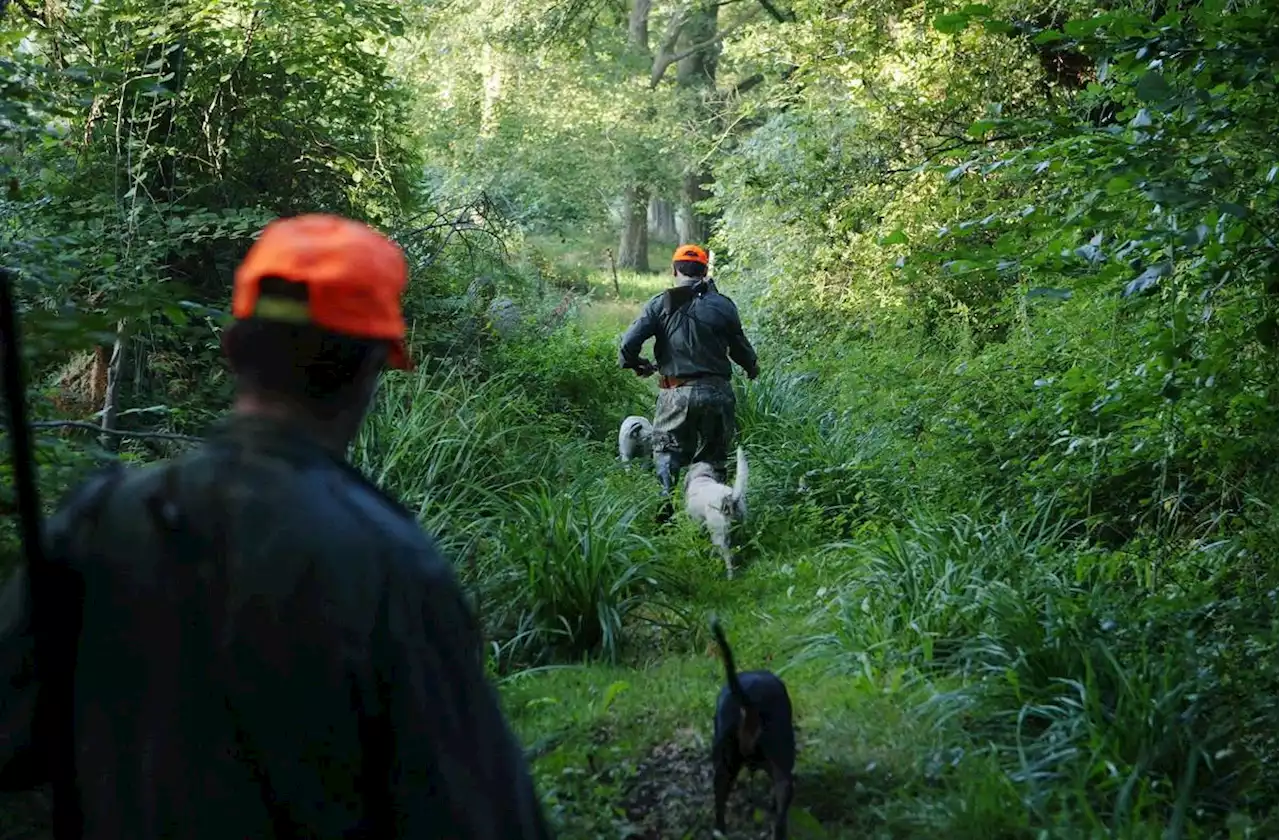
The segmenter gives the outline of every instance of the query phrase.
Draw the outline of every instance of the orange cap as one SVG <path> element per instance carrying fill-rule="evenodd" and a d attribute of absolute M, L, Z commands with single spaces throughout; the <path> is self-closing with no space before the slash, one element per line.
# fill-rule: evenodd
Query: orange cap
<path fill-rule="evenodd" d="M 678 247 L 673 255 L 672 262 L 688 261 L 700 263 L 704 265 L 708 265 L 709 261 L 707 252 L 700 246 L 692 244 L 686 244 Z"/>
<path fill-rule="evenodd" d="M 404 344 L 406 327 L 399 299 L 407 282 L 407 262 L 399 247 L 376 230 L 358 222 L 329 214 L 310 214 L 275 220 L 266 226 L 235 273 L 231 313 L 238 319 L 250 318 L 310 324 L 351 337 L 386 340 L 391 343 L 390 366 L 401 369 L 413 369 Z M 261 280 L 269 276 L 308 286 L 307 302 L 260 297 Z"/>

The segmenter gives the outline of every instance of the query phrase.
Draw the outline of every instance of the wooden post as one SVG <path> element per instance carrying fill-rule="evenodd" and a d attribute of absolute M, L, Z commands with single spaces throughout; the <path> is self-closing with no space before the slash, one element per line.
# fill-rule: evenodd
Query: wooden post
<path fill-rule="evenodd" d="M 619 279 L 616 263 L 612 249 L 606 249 L 606 253 L 609 259 L 615 292 L 615 297 L 619 299 L 621 298 Z"/>

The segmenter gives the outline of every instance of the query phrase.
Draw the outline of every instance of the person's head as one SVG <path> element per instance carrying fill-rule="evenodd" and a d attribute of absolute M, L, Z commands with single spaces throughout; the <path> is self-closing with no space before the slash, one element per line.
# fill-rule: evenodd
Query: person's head
<path fill-rule="evenodd" d="M 702 280 L 707 276 L 709 259 L 707 253 L 702 247 L 692 244 L 687 244 L 679 246 L 673 255 L 672 262 L 673 276 L 696 280 Z"/>
<path fill-rule="evenodd" d="M 405 325 L 399 301 L 408 277 L 403 252 L 390 240 L 365 225 L 339 217 L 316 214 L 278 220 L 267 226 L 236 272 L 232 308 L 236 322 L 224 333 L 223 348 L 237 381 L 236 412 L 274 415 L 300 424 L 334 446 L 345 449 L 366 414 L 384 366 L 412 369 L 404 344 Z"/>

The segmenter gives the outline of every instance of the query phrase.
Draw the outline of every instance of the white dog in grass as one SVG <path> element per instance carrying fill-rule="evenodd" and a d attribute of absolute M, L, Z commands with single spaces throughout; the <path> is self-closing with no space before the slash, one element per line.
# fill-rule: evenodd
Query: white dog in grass
<path fill-rule="evenodd" d="M 652 446 L 653 430 L 651 422 L 644 417 L 632 415 L 625 418 L 620 427 L 618 438 L 619 457 L 624 464 L 629 467 L 629 461 L 639 458 L 646 458 L 652 456 Z"/>
<path fill-rule="evenodd" d="M 748 472 L 747 462 L 742 448 L 738 446 L 736 454 L 736 472 L 732 488 L 716 480 L 713 467 L 706 463 L 696 463 L 691 466 L 686 477 L 685 492 L 685 505 L 687 514 L 706 528 L 712 542 L 720 552 L 725 562 L 727 578 L 732 579 L 734 570 L 734 558 L 730 543 L 730 529 L 734 523 L 744 520 L 747 512 L 745 500 Z"/>

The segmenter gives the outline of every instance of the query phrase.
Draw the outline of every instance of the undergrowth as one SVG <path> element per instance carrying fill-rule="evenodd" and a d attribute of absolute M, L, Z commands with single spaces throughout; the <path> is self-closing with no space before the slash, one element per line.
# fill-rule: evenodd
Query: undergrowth
<path fill-rule="evenodd" d="M 653 525 L 657 491 L 651 472 L 621 469 L 612 446 L 617 419 L 649 410 L 653 385 L 616 370 L 616 341 L 631 312 L 590 313 L 577 324 L 526 334 L 486 350 L 467 376 L 440 365 L 428 376 L 391 378 L 356 449 L 358 463 L 413 507 L 451 550 L 483 621 L 493 669 L 561 836 L 682 836 L 709 828 L 710 793 L 701 780 L 712 701 L 723 679 L 704 626 L 710 611 L 724 615 L 742 668 L 768 666 L 787 679 L 797 708 L 802 746 L 792 834 L 812 837 L 1269 836 L 1276 816 L 1276 607 L 1274 506 L 1259 495 L 1224 517 L 1190 507 L 1178 516 L 1142 514 L 1148 495 L 1101 499 L 1096 489 L 1133 461 L 1053 457 L 1056 402 L 1040 399 L 1035 383 L 1055 362 L 1027 363 L 1043 346 L 1034 340 L 961 354 L 907 342 L 867 344 L 857 366 L 836 366 L 818 353 L 788 359 L 782 347 L 765 343 L 766 372 L 756 382 L 736 381 L 740 434 L 751 463 L 751 517 L 737 532 L 745 576 L 729 583 L 703 535 L 687 520 L 663 531 Z M 683 803 L 643 804 L 657 794 Z M 658 829 L 642 813 L 663 814 Z"/>

